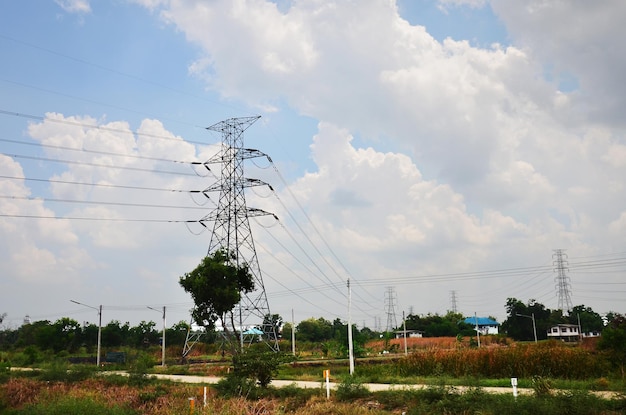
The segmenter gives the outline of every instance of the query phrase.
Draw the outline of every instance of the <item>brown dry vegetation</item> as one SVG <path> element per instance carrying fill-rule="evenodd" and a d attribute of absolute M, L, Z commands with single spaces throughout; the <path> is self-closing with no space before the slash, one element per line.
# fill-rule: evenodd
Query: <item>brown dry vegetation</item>
<path fill-rule="evenodd" d="M 427 349 L 453 349 L 466 347 L 470 347 L 470 338 L 466 337 L 460 341 L 455 337 L 432 337 L 428 338 L 406 338 L 407 350 L 412 351 Z M 506 345 L 511 343 L 510 339 L 496 336 L 485 336 L 481 338 L 481 346 Z M 382 352 L 385 348 L 386 344 L 385 340 L 373 340 L 366 343 L 366 348 L 378 353 Z M 404 339 L 392 339 L 388 342 L 390 346 L 394 346 L 397 351 L 404 351 Z"/>
<path fill-rule="evenodd" d="M 189 398 L 195 398 L 193 414 L 230 415 L 234 414 L 249 415 L 269 415 L 289 412 L 297 415 L 348 414 L 352 415 L 369 414 L 374 415 L 392 413 L 372 409 L 365 406 L 328 401 L 323 397 L 314 397 L 305 402 L 291 402 L 287 399 L 268 399 L 248 400 L 244 398 L 221 399 L 213 390 L 209 389 L 206 408 L 203 404 L 203 388 L 196 385 L 187 385 L 178 383 L 135 386 L 112 384 L 105 379 L 91 379 L 75 383 L 47 382 L 25 378 L 13 378 L 0 386 L 0 399 L 6 407 L 17 409 L 43 402 L 50 403 L 62 398 L 89 399 L 108 407 L 121 407 L 131 409 L 141 414 L 150 415 L 192 414 Z"/>

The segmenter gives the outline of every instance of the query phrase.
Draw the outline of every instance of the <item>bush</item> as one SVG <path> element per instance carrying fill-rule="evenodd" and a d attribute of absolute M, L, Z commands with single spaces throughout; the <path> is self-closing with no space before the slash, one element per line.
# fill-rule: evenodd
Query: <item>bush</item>
<path fill-rule="evenodd" d="M 96 366 L 91 366 L 81 365 L 71 366 L 61 360 L 57 360 L 43 366 L 37 377 L 42 380 L 48 381 L 71 382 L 78 382 L 89 378 L 96 372 Z"/>
<path fill-rule="evenodd" d="M 337 387 L 335 396 L 338 401 L 349 401 L 366 397 L 370 395 L 370 391 L 362 383 L 359 379 L 354 376 L 349 375 L 345 377 L 342 381 Z"/>
<path fill-rule="evenodd" d="M 234 371 L 237 376 L 256 380 L 261 387 L 267 387 L 273 378 L 278 372 L 278 368 L 280 364 L 293 360 L 292 356 L 282 353 L 251 346 L 233 357 L 233 361 Z M 258 345 L 261 347 L 265 347 L 265 345 Z"/>
<path fill-rule="evenodd" d="M 140 385 L 145 384 L 148 380 L 148 373 L 150 369 L 154 366 L 155 362 L 153 358 L 149 355 L 144 353 L 140 353 L 134 360 L 131 364 L 128 371 L 129 373 L 129 384 L 136 385 Z"/>
<path fill-rule="evenodd" d="M 243 397 L 252 399 L 256 399 L 258 395 L 256 389 L 256 381 L 253 379 L 249 379 L 234 372 L 230 373 L 215 384 L 215 389 L 223 396 L 228 398 L 235 397 Z"/>

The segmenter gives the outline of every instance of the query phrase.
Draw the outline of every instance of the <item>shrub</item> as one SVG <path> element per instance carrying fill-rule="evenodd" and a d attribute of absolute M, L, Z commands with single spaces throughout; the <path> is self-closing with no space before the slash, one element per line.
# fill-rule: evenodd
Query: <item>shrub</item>
<path fill-rule="evenodd" d="M 234 371 L 238 376 L 256 380 L 261 387 L 267 387 L 271 381 L 273 377 L 277 374 L 279 365 L 286 362 L 293 360 L 292 356 L 282 353 L 251 346 L 233 357 L 233 361 Z M 265 347 L 265 345 L 258 345 L 261 347 Z"/>
<path fill-rule="evenodd" d="M 135 385 L 140 385 L 145 384 L 148 380 L 148 371 L 153 367 L 155 362 L 153 358 L 149 355 L 144 353 L 140 353 L 134 360 L 130 366 L 128 371 L 129 373 L 129 383 Z"/>
<path fill-rule="evenodd" d="M 370 391 L 362 383 L 357 377 L 349 375 L 345 377 L 342 381 L 337 387 L 335 396 L 338 401 L 349 401 L 366 397 L 370 395 Z"/>
<path fill-rule="evenodd" d="M 215 384 L 215 389 L 223 396 L 228 398 L 235 397 L 243 397 L 253 399 L 257 398 L 258 395 L 256 389 L 256 381 L 240 375 L 235 372 L 230 373 Z"/>
<path fill-rule="evenodd" d="M 61 360 L 57 360 L 43 366 L 37 377 L 42 380 L 48 381 L 69 382 L 78 382 L 89 378 L 94 374 L 96 370 L 95 366 L 79 365 L 71 366 Z"/>

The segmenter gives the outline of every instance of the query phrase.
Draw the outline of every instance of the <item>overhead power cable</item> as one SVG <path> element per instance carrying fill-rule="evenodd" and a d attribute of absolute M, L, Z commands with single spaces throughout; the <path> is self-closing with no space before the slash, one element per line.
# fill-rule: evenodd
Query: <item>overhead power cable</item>
<path fill-rule="evenodd" d="M 184 206 L 162 205 L 148 204 L 136 203 L 120 202 L 98 201 L 75 200 L 69 199 L 46 198 L 21 196 L 12 196 L 0 195 L 0 198 L 5 199 L 19 200 L 40 201 L 48 202 L 67 203 L 86 204 L 105 205 L 122 206 L 131 207 L 154 208 L 185 209 L 197 209 L 206 210 L 206 208 L 201 206 Z"/>

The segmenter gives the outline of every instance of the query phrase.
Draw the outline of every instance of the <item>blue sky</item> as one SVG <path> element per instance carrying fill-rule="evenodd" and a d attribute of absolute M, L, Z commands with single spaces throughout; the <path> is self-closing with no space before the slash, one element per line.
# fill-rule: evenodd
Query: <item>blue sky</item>
<path fill-rule="evenodd" d="M 104 307 L 103 319 L 135 322 L 160 318 L 145 307 L 168 307 L 168 323 L 189 319 L 190 298 L 177 284 L 179 276 L 192 270 L 206 252 L 211 235 L 200 227 L 166 222 L 201 219 L 212 208 L 178 190 L 205 189 L 216 178 L 195 176 L 191 169 L 162 160 L 203 161 L 215 153 L 220 136 L 204 128 L 232 116 L 262 116 L 245 134 L 246 146 L 264 151 L 275 163 L 246 164 L 246 174 L 272 183 L 277 195 L 258 188 L 248 194 L 248 205 L 277 213 L 282 225 L 260 219 L 251 221 L 270 308 L 281 316 L 347 318 L 345 279 L 354 280 L 354 321 L 371 327 L 386 321 L 385 292 L 393 287 L 397 313 L 446 313 L 453 291 L 459 312 L 504 318 L 506 298 L 535 299 L 551 308 L 557 308 L 553 250 L 566 249 L 573 305 L 588 305 L 598 312 L 624 312 L 626 205 L 626 144 L 623 115 L 626 93 L 622 80 L 626 62 L 619 39 L 624 37 L 622 2 L 553 4 L 507 0 L 333 1 L 118 1 L 58 0 L 9 2 L 0 15 L 0 114 L 2 133 L 0 144 L 0 312 L 9 313 L 5 324 L 18 325 L 24 317 L 53 320 L 63 316 L 95 322 L 94 310 L 70 304 L 69 299 Z"/>

